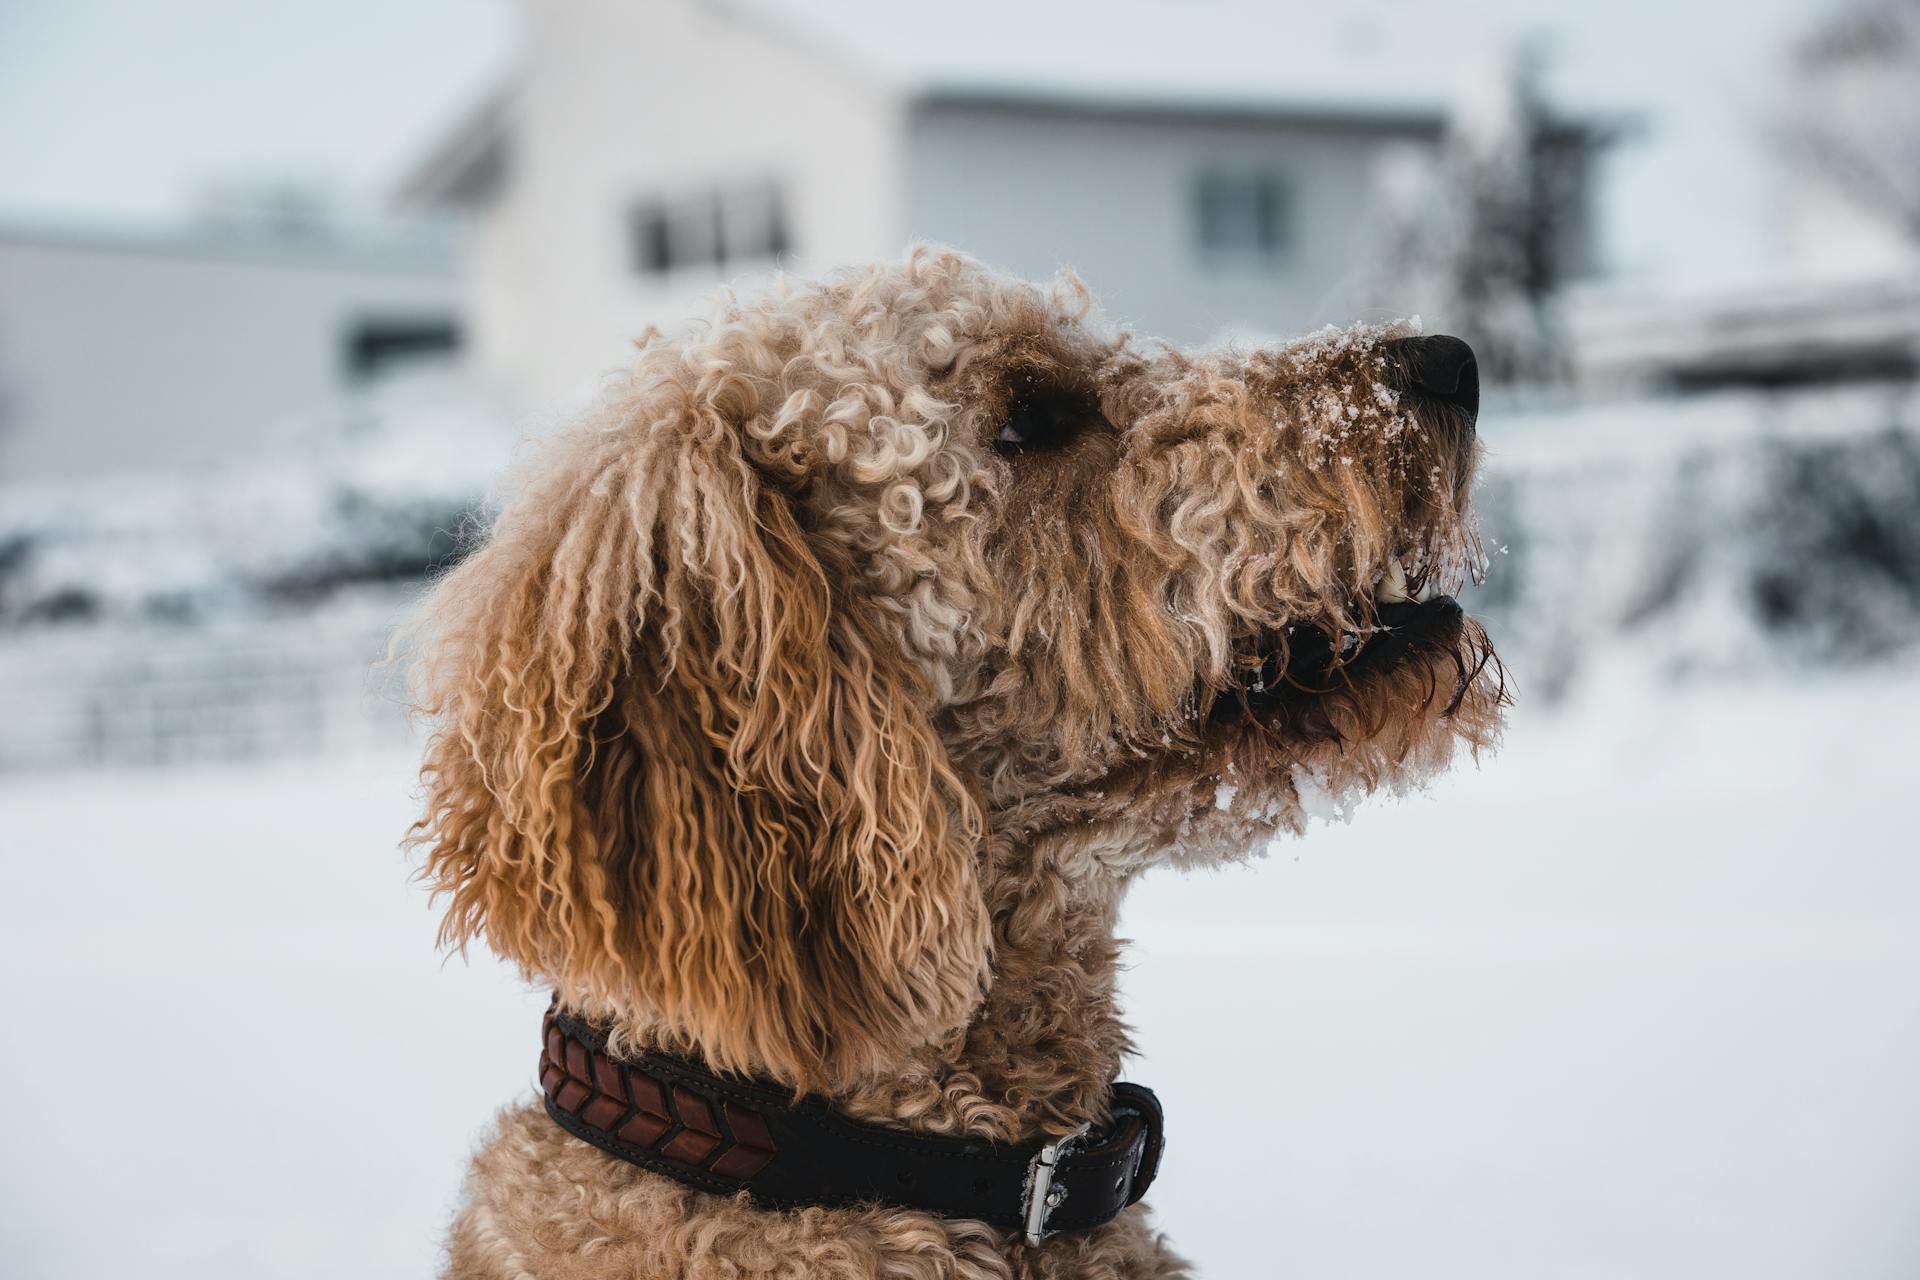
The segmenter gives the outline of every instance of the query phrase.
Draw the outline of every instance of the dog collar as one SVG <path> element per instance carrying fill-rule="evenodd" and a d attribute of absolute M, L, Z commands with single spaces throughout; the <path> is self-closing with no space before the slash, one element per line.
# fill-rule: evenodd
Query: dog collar
<path fill-rule="evenodd" d="M 1105 1128 L 1016 1144 L 918 1134 L 847 1119 L 816 1095 L 796 1099 L 777 1085 L 711 1073 L 693 1061 L 652 1051 L 621 1059 L 608 1052 L 605 1032 L 556 1007 L 546 1013 L 540 1079 L 548 1115 L 571 1135 L 631 1164 L 715 1194 L 745 1193 L 759 1206 L 777 1210 L 878 1202 L 1019 1231 L 1031 1246 L 1057 1231 L 1083 1230 L 1107 1223 L 1143 1196 L 1156 1173 L 1162 1145 L 1162 1111 L 1150 1089 L 1124 1082 L 1113 1085 Z"/>

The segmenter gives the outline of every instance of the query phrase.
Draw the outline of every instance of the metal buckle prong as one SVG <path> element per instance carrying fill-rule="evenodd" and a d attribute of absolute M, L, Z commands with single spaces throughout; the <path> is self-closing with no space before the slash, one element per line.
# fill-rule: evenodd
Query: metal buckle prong
<path fill-rule="evenodd" d="M 1083 1123 L 1075 1131 L 1046 1144 L 1035 1157 L 1029 1168 L 1025 1194 L 1024 1217 L 1025 1242 L 1030 1246 L 1039 1246 L 1049 1233 L 1046 1228 L 1049 1215 L 1066 1199 L 1067 1187 L 1052 1185 L 1057 1166 L 1087 1133 L 1091 1125 Z"/>

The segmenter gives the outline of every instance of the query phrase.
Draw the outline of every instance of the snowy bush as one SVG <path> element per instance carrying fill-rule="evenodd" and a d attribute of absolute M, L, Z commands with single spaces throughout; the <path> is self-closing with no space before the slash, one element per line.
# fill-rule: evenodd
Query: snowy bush
<path fill-rule="evenodd" d="M 346 586 L 416 582 L 458 556 L 493 475 L 508 460 L 509 441 L 497 423 L 474 415 L 428 413 L 402 423 L 376 418 L 300 454 L 193 475 L 114 476 L 85 481 L 0 490 L 0 634 L 47 626 L 148 621 L 188 622 L 249 611 L 315 607 Z"/>
<path fill-rule="evenodd" d="M 1751 529 L 1754 548 L 1753 602 L 1763 622 L 1818 659 L 1871 660 L 1912 646 L 1920 619 L 1920 435 L 1893 428 L 1859 440 L 1829 443 L 1782 442 L 1769 445 L 1765 463 L 1771 504 Z"/>
<path fill-rule="evenodd" d="M 1667 674 L 1728 673 L 1778 665 L 1839 664 L 1886 659 L 1913 649 L 1920 632 L 1920 399 L 1912 392 L 1858 391 L 1773 395 L 1740 393 L 1592 406 L 1506 418 L 1490 405 L 1482 426 L 1492 454 L 1479 503 L 1492 563 L 1487 581 L 1468 602 L 1489 623 L 1525 694 L 1554 697 L 1596 658 L 1625 652 Z"/>

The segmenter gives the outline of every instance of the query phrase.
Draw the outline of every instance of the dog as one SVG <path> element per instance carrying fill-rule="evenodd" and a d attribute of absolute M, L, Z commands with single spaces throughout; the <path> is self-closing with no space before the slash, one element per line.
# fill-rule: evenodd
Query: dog
<path fill-rule="evenodd" d="M 556 1012 L 598 1029 L 610 1064 L 658 1055 L 829 1106 L 838 1125 L 968 1140 L 967 1151 L 1021 1150 L 1107 1122 L 1129 1036 L 1116 1005 L 1116 917 L 1127 885 L 1153 864 L 1217 864 L 1302 827 L 1312 803 L 1400 786 L 1496 741 L 1507 692 L 1487 635 L 1447 596 L 1482 563 L 1467 504 L 1477 457 L 1478 377 L 1466 344 L 1390 326 L 1329 330 L 1271 349 L 1198 353 L 1146 346 L 1102 326 L 1080 284 L 1013 281 L 953 251 L 919 248 L 897 263 L 720 302 L 709 324 L 673 341 L 651 334 L 587 419 L 537 450 L 485 540 L 431 588 L 417 621 L 417 704 L 434 724 L 422 765 L 424 812 L 410 837 L 445 907 L 443 945 L 485 944 L 554 994 Z M 509 1108 L 474 1159 L 445 1255 L 451 1277 L 1159 1277 L 1186 1273 L 1138 1204 L 1089 1229 L 1040 1234 L 887 1199 L 781 1208 L 659 1172 L 580 1139 L 549 1104 Z M 552 1038 L 544 1079 L 565 1081 L 567 1044 Z"/>

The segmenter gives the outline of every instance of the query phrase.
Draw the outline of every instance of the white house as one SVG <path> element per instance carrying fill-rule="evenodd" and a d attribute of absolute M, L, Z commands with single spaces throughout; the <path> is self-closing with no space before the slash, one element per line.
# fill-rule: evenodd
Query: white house
<path fill-rule="evenodd" d="M 540 401 L 576 397 L 649 325 L 680 322 L 719 281 L 761 274 L 777 264 L 805 272 L 895 255 L 913 238 L 954 244 L 1004 268 L 1041 278 L 1069 266 L 1096 288 L 1105 311 L 1146 334 L 1191 343 L 1234 333 L 1282 333 L 1356 318 L 1375 233 L 1375 192 L 1382 171 L 1434 153 L 1445 126 L 1444 94 L 1410 93 L 1399 75 L 1343 65 L 1340 42 L 1316 38 L 1241 50 L 1235 30 L 1202 31 L 1164 62 L 1199 77 L 1234 54 L 1243 72 L 1214 83 L 1141 74 L 1102 78 L 1079 74 L 1106 32 L 1095 22 L 1050 47 L 1042 23 L 1003 36 L 1027 70 L 987 77 L 944 45 L 982 49 L 962 10 L 878 57 L 856 33 L 825 31 L 802 9 L 743 8 L 710 0 L 542 0 L 522 5 L 523 55 L 517 72 L 401 184 L 400 207 L 464 210 L 472 220 L 463 288 L 472 355 Z"/>
<path fill-rule="evenodd" d="M 443 245 L 318 233 L 268 235 L 229 226 L 158 232 L 57 230 L 0 225 L 0 482 L 161 468 L 190 470 L 260 452 L 273 436 L 404 360 L 445 352 L 458 340 L 452 257 Z"/>

